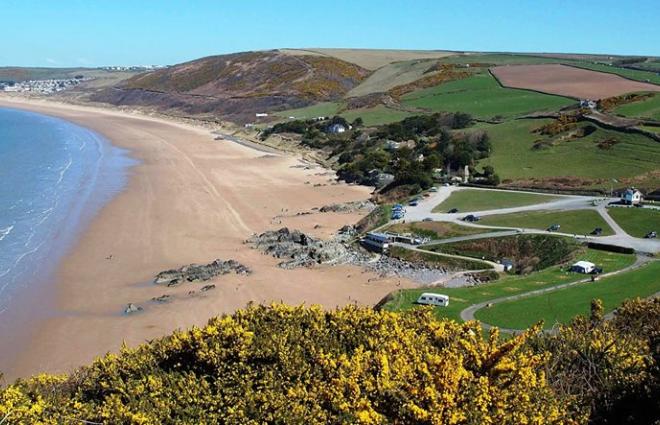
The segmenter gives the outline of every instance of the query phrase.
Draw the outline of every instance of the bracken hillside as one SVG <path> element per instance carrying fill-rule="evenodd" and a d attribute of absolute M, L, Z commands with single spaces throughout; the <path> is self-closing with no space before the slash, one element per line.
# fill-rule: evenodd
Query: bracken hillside
<path fill-rule="evenodd" d="M 255 113 L 267 111 L 304 107 L 318 102 L 338 100 L 369 75 L 369 71 L 358 66 L 336 58 L 320 56 L 296 56 L 283 54 L 276 51 L 249 52 L 207 57 L 156 71 L 138 75 L 115 87 L 110 88 L 94 95 L 92 100 L 121 105 L 135 105 L 154 106 L 161 109 L 177 109 L 184 113 L 197 114 L 220 114 L 229 119 L 240 122 L 252 119 Z"/>

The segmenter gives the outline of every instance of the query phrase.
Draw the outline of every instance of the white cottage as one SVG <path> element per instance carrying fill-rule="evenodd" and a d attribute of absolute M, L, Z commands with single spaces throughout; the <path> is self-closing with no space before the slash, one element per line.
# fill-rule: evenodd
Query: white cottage
<path fill-rule="evenodd" d="M 625 204 L 631 205 L 638 204 L 642 201 L 643 197 L 642 193 L 638 190 L 634 188 L 629 188 L 624 191 L 621 197 L 621 201 Z"/>

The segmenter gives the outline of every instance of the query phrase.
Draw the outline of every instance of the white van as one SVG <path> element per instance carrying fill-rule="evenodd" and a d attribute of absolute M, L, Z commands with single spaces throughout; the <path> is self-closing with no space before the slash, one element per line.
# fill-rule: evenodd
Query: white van
<path fill-rule="evenodd" d="M 447 295 L 432 293 L 422 293 L 417 300 L 417 304 L 430 305 L 447 307 L 449 303 L 449 298 Z"/>

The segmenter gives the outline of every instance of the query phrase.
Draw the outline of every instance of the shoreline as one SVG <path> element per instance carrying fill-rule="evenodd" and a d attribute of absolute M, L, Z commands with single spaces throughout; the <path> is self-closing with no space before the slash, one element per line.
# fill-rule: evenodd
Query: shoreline
<path fill-rule="evenodd" d="M 59 118 L 20 109 L 5 108 L 11 115 L 15 110 L 19 117 L 34 115 L 35 126 L 39 128 L 43 124 L 45 129 L 66 129 L 66 133 L 54 132 L 60 135 L 55 144 L 74 152 L 54 185 L 57 198 L 48 203 L 32 207 L 38 210 L 45 208 L 46 215 L 39 216 L 40 220 L 24 230 L 25 240 L 19 235 L 18 244 L 24 243 L 23 249 L 15 259 L 14 266 L 2 275 L 0 285 L 4 286 L 0 306 L 0 333 L 3 341 L 12 341 L 0 350 L 0 371 L 14 362 L 38 322 L 53 315 L 56 310 L 52 307 L 55 291 L 49 281 L 56 272 L 60 263 L 71 251 L 87 227 L 98 213 L 114 196 L 122 191 L 128 179 L 128 172 L 135 162 L 126 155 L 126 151 L 117 148 L 99 134 L 89 129 Z M 40 191 L 42 199 L 51 200 L 44 192 Z M 27 134 L 28 140 L 32 142 L 35 136 Z M 20 218 L 14 216 L 14 220 L 19 220 L 19 227 L 26 227 L 20 224 Z M 40 140 L 48 140 L 49 136 L 41 136 Z"/>
<path fill-rule="evenodd" d="M 249 302 L 263 303 L 318 304 L 328 308 L 351 303 L 373 305 L 392 290 L 414 285 L 404 279 L 382 278 L 352 266 L 323 266 L 311 269 L 284 270 L 277 267 L 278 260 L 263 255 L 242 243 L 250 234 L 286 226 L 325 238 L 345 224 L 356 222 L 362 214 L 320 213 L 296 216 L 295 213 L 332 203 L 367 199 L 369 188 L 330 183 L 320 167 L 301 168 L 299 159 L 285 154 L 267 154 L 227 140 L 215 140 L 211 129 L 196 127 L 179 122 L 99 108 L 38 100 L 0 97 L 0 105 L 59 117 L 100 134 L 113 145 L 127 150 L 129 156 L 140 162 L 128 172 L 129 183 L 92 220 L 71 251 L 60 264 L 52 282 L 58 314 L 41 323 L 18 360 L 5 374 L 6 381 L 40 372 L 66 372 L 108 352 L 116 352 L 124 341 L 130 346 L 165 335 L 176 329 L 204 324 L 209 318 L 244 307 Z M 237 260 L 255 271 L 249 276 L 226 275 L 209 282 L 216 285 L 216 289 L 202 294 L 188 295 L 200 284 L 190 283 L 177 288 L 164 288 L 150 283 L 157 272 L 191 263 L 207 263 L 217 258 Z M 129 302 L 145 307 L 143 312 L 127 316 L 121 313 Z M 171 295 L 172 302 L 161 304 L 150 300 L 164 294 Z M 290 214 L 275 220 L 285 210 Z"/>

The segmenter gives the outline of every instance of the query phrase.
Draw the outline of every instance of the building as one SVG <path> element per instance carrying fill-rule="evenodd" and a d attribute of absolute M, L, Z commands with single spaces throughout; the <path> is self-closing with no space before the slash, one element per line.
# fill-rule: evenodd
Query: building
<path fill-rule="evenodd" d="M 510 259 L 503 259 L 502 258 L 501 263 L 503 267 L 503 271 L 507 272 L 513 270 L 514 264 L 514 262 Z"/>
<path fill-rule="evenodd" d="M 390 239 L 389 235 L 381 233 L 373 232 L 368 232 L 360 241 L 363 246 L 370 250 L 382 252 L 384 253 L 388 251 L 389 247 Z"/>
<path fill-rule="evenodd" d="M 625 204 L 630 205 L 638 204 L 643 201 L 643 196 L 641 192 L 634 188 L 627 188 L 623 193 L 621 197 L 621 201 Z"/>
<path fill-rule="evenodd" d="M 597 107 L 597 102 L 593 100 L 585 99 L 584 100 L 580 100 L 580 107 L 594 109 Z"/>
<path fill-rule="evenodd" d="M 339 134 L 343 133 L 347 130 L 345 126 L 341 124 L 337 123 L 333 124 L 328 127 L 328 133 L 335 134 Z"/>
<path fill-rule="evenodd" d="M 595 268 L 595 264 L 592 263 L 587 261 L 578 261 L 578 262 L 572 265 L 570 269 L 570 271 L 579 273 L 588 274 L 593 272 Z"/>
<path fill-rule="evenodd" d="M 417 300 L 417 304 L 430 305 L 447 307 L 449 303 L 449 297 L 443 294 L 429 293 L 422 293 Z"/>

